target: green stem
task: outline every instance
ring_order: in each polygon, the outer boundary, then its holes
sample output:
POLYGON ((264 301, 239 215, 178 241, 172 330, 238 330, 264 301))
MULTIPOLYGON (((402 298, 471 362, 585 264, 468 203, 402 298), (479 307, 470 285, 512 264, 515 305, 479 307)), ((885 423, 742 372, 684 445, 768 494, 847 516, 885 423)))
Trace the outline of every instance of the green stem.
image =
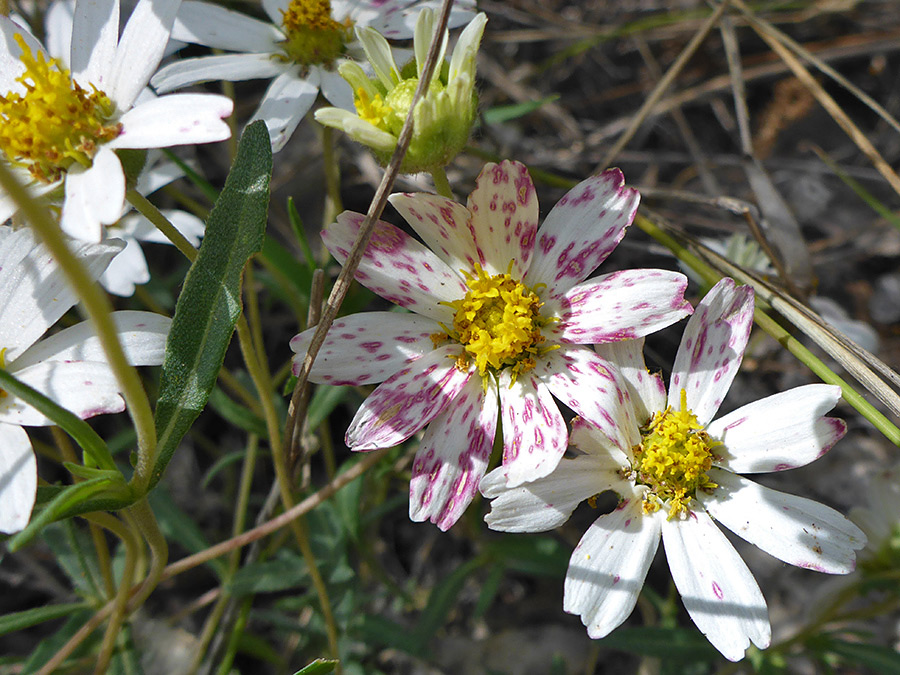
POLYGON ((194 247, 161 212, 155 205, 134 189, 129 189, 126 194, 127 200, 139 213, 145 217, 175 246, 192 262, 197 257, 197 251, 194 247))
POLYGON ((135 520, 150 549, 151 555, 151 564, 147 576, 129 605, 133 610, 141 606, 157 586, 165 569, 168 557, 168 546, 164 536, 160 530, 155 516, 145 496, 128 508, 128 512, 135 520))
POLYGON ((326 185, 326 198, 323 216, 323 225, 327 226, 333 222, 339 213, 343 211, 340 189, 340 167, 335 147, 334 131, 331 127, 321 126, 322 132, 323 162, 326 185))
POLYGON ((85 311, 92 323, 125 401, 136 431, 138 443, 138 459, 134 477, 144 476, 148 478, 155 462, 156 435, 151 406, 136 369, 129 364, 121 345, 111 314, 113 310, 110 300, 90 276, 84 266, 70 251, 63 234, 50 212, 27 192, 7 166, 0 163, 0 185, 20 208, 23 215, 51 253, 79 298, 85 311))
POLYGON ((437 193, 449 199, 454 199, 454 195, 445 171, 443 167, 439 167, 432 170, 431 173, 437 193))
POLYGON ((134 532, 118 519, 107 513, 95 513, 84 516, 87 520, 108 530, 121 540, 125 548, 125 559, 121 578, 113 609, 101 645, 96 661, 95 674, 100 675, 106 672, 116 645, 116 641, 127 613, 128 600, 134 575, 138 551, 140 544, 134 532))

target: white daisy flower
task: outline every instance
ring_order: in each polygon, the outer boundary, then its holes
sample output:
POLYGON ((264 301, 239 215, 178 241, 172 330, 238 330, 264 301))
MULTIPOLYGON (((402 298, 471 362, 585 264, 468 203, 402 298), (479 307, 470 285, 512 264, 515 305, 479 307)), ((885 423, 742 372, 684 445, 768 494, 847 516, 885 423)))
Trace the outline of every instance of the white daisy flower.
POLYGON ((592 638, 602 638, 622 623, 632 611, 661 537, 673 578, 692 620, 726 659, 741 660, 750 642, 765 649, 771 636, 766 603, 749 569, 713 521, 717 521, 739 536, 787 563, 827 573, 847 574, 855 567, 855 551, 865 545, 865 534, 841 514, 817 502, 765 488, 739 474, 779 471, 805 465, 824 454, 847 430, 842 420, 823 416, 840 400, 840 387, 822 384, 802 386, 755 402, 712 421, 740 365, 752 324, 754 304, 752 290, 725 278, 701 302, 687 326, 677 354, 667 394, 660 375, 648 373, 641 354, 643 339, 597 346, 597 351, 618 366, 622 404, 602 430, 579 418, 574 423, 570 442, 584 453, 562 461, 550 476, 511 490, 500 469, 486 476, 480 486, 485 496, 493 500, 486 520, 492 529, 521 532, 548 530, 564 523, 580 502, 611 489, 620 495, 619 507, 595 521, 572 554, 565 582, 564 610, 580 615, 592 638))
MULTIPOLYGON (((476 492, 492 451, 499 413, 503 430, 503 477, 513 486, 550 473, 568 445, 566 426, 554 396, 578 413, 594 419, 610 419, 617 393, 606 361, 585 345, 643 336, 684 318, 692 309, 682 296, 687 283, 683 274, 659 270, 626 270, 585 280, 619 243, 638 208, 638 191, 625 187, 622 173, 615 168, 581 182, 556 204, 538 230, 538 201, 525 165, 508 161, 484 166, 466 206, 433 194, 394 194, 390 201, 430 248, 388 223, 378 222, 355 278, 363 285, 413 313, 376 312, 351 315, 334 322, 311 373, 312 382, 359 385, 382 382, 359 409, 346 434, 347 445, 354 451, 396 446, 430 423, 413 465, 410 493, 410 517, 417 521, 429 519, 445 531, 459 518, 476 492)), ((326 247, 341 262, 345 261, 365 216, 347 211, 322 233, 326 247)), ((296 371, 303 361, 313 332, 309 330, 292 339, 296 371)))
MULTIPOLYGON (((232 102, 226 97, 204 94, 183 94, 136 101, 160 60, 180 0, 140 0, 119 38, 119 0, 82 0, 76 4, 71 39, 71 72, 51 57, 24 27, 0 15, 0 160, 18 169, 25 180, 31 179, 34 194, 50 194, 53 203, 61 203, 61 227, 71 237, 99 243, 103 235, 102 226, 113 223, 121 216, 125 199, 125 175, 115 149, 145 149, 223 140, 231 134, 223 119, 231 114, 232 102)), ((0 190, 0 223, 15 214, 16 206, 8 195, 0 190)))
MULTIPOLYGON (((31 230, 0 227, 0 362, 8 372, 82 418, 125 410, 115 376, 107 364, 102 348, 89 323, 84 322, 62 330, 43 340, 38 338, 78 301, 60 269, 46 248, 36 242, 31 230)), ((11 533, 20 530, 27 524, 34 503, 37 477, 34 453, 23 426, 47 426, 55 423, 14 395, 0 391, 0 532, 11 533)), ((112 314, 126 355, 132 365, 156 365, 162 362, 170 320, 166 317, 148 312, 123 311, 112 314)), ((123 243, 110 240, 101 244, 75 243, 74 254, 94 277, 98 277, 123 243)))
MULTIPOLYGON (((370 27, 392 40, 413 37, 416 16, 423 7, 438 8, 441 2, 433 0, 263 0, 263 8, 271 21, 266 22, 208 3, 189 0, 182 4, 172 35, 176 39, 234 53, 180 60, 163 68, 152 78, 152 85, 161 93, 196 83, 215 80, 237 81, 272 77, 272 82, 252 120, 263 119, 267 124, 275 153, 282 148, 313 104, 319 91, 334 105, 349 110, 353 110, 353 92, 336 70, 337 61, 344 57, 363 59, 364 53, 353 29, 370 27)), ((457 0, 450 15, 449 26, 454 27, 470 20, 474 14, 475 0, 457 0)))

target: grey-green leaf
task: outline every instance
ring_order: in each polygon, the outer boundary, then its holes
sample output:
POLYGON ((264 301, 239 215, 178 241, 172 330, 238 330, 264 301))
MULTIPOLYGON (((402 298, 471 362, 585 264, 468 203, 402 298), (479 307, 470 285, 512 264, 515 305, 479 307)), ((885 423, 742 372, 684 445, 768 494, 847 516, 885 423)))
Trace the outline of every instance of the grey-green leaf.
POLYGON ((261 121, 249 125, 242 135, 234 164, 223 189, 208 219, 205 237, 197 257, 188 273, 178 300, 166 349, 155 419, 158 439, 158 456, 150 487, 157 483, 179 443, 207 403, 242 309, 241 286, 243 269, 250 257, 262 249, 267 218, 272 160, 270 143, 265 124, 261 121))

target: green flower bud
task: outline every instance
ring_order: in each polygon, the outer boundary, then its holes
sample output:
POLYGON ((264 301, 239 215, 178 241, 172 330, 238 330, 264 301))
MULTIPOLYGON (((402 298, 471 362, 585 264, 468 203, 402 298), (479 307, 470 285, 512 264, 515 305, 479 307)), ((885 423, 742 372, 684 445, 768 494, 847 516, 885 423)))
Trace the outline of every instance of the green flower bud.
MULTIPOLYGON (((398 69, 386 39, 370 27, 356 31, 375 74, 375 78, 369 78, 358 64, 347 62, 339 66, 339 72, 353 89, 356 114, 335 108, 322 108, 314 116, 322 124, 342 130, 357 141, 368 146, 383 165, 389 162, 418 85, 434 28, 434 13, 426 7, 418 16, 414 39, 415 60, 398 69)), ((446 165, 462 150, 468 140, 477 112, 477 95, 475 91, 475 65, 478 48, 487 18, 480 12, 461 33, 448 65, 443 58, 447 42, 447 33, 443 36, 440 61, 426 91, 415 106, 413 136, 400 170, 407 173, 430 171, 446 165)))

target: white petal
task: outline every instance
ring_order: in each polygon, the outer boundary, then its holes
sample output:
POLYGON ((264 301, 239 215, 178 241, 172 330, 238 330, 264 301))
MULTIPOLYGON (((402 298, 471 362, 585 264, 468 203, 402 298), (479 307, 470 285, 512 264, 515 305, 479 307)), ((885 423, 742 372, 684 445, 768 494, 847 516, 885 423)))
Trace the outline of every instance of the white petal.
POLYGON ((564 587, 564 611, 580 616, 590 637, 596 639, 604 637, 621 624, 631 614, 659 544, 661 519, 659 513, 648 515, 642 514, 642 501, 633 497, 622 501, 614 511, 597 519, 584 535, 571 556, 564 587))
POLYGON ((836 511, 815 501, 769 489, 730 472, 713 468, 707 474, 718 486, 711 494, 698 493, 698 498, 713 517, 739 536, 777 558, 792 565, 832 574, 847 574, 855 568, 855 552, 866 544, 866 536, 856 525, 836 511))
POLYGON ((427 426, 413 464, 410 485, 409 517, 413 521, 420 522, 428 519, 444 531, 448 530, 461 516, 474 497, 489 461, 496 431, 498 406, 496 391, 491 388, 486 393, 479 378, 473 376, 458 397, 427 426))
POLYGON ((842 395, 839 386, 820 384, 810 384, 779 393, 746 405, 710 423, 706 429, 714 439, 722 441, 725 445, 715 448, 716 464, 735 472, 745 473, 779 471, 803 466, 825 454, 846 433, 846 426, 841 419, 824 417, 836 404, 842 395))
POLYGON ((558 407, 546 385, 531 373, 520 374, 512 384, 508 369, 501 374, 498 386, 500 396, 503 433, 503 464, 508 486, 514 487, 547 475, 556 468, 566 449, 568 438, 566 426, 558 407))
POLYGON ((15 35, 21 35, 35 57, 40 53, 46 53, 40 43, 31 35, 30 31, 13 21, 9 17, 0 15, 0 90, 4 95, 10 91, 25 95, 25 88, 14 80, 26 69, 21 60, 22 50, 14 38, 15 35))
POLYGON ((485 521, 491 529, 510 532, 540 532, 556 528, 563 524, 581 502, 608 489, 615 489, 621 482, 618 476, 619 464, 612 461, 610 457, 584 455, 571 459, 562 459, 551 474, 513 488, 508 487, 503 466, 486 475, 481 484, 482 495, 491 500, 491 511, 485 517, 485 521))
POLYGON ((479 13, 461 32, 452 53, 448 74, 448 82, 451 82, 459 77, 468 61, 472 60, 473 53, 477 53, 487 19, 485 13, 479 13))
POLYGON ((627 386, 621 382, 616 368, 590 349, 576 345, 564 345, 540 358, 533 372, 545 382, 552 393, 576 413, 595 426, 624 452, 640 441, 638 427, 627 386))
MULTIPOLYGON (((29 385, 81 418, 86 418, 103 413, 121 412, 125 408, 123 400, 119 394, 117 381, 107 363, 78 361, 46 361, 12 372, 16 378, 29 385)), ((47 426, 55 423, 17 397, 8 395, 0 400, 0 422, 30 426, 47 426)))
MULTIPOLYGON (((437 323, 423 316, 390 312, 365 312, 337 319, 332 325, 313 365, 310 378, 314 382, 334 385, 343 384, 361 385, 382 382, 412 361, 416 360, 434 349, 430 336, 441 330, 437 323)), ((311 328, 291 339, 290 346, 295 353, 293 371, 298 372, 304 360, 315 329, 311 328)))
POLYGON ((232 114, 233 102, 228 97, 211 94, 170 94, 136 106, 121 117, 122 133, 107 145, 113 148, 159 148, 224 140, 230 137, 230 127, 223 120, 232 114))
POLYGON ((70 58, 75 6, 74 0, 58 1, 50 3, 45 16, 45 42, 48 52, 55 58, 59 59, 65 66, 71 70, 70 58))
POLYGON ((547 284, 547 297, 561 294, 587 278, 616 247, 634 218, 640 197, 637 191, 624 185, 624 177, 619 169, 611 169, 587 179, 568 192, 551 210, 537 234, 537 243, 533 260, 526 279, 528 285, 547 284))
POLYGON ((28 523, 35 500, 37 481, 37 470, 35 456, 27 433, 19 426, 7 424, 0 424, 0 532, 10 534, 22 530, 28 523))
POLYGON ((702 509, 696 508, 684 519, 662 520, 662 533, 666 554, 673 579, 691 619, 715 647, 729 660, 736 661, 742 659, 751 641, 761 649, 769 647, 771 632, 765 600, 748 568, 724 535, 702 509))
MULTIPOLYGON (((8 363, 14 360, 76 303, 77 297, 71 288, 58 264, 43 245, 37 243, 30 229, 12 230, 2 228, 6 234, 0 242, 0 345, 6 348, 5 357, 8 363)), ((121 249, 123 243, 113 240, 98 244, 73 243, 71 248, 74 256, 84 264, 92 278, 97 278, 113 256, 121 249)))
POLYGON ((716 284, 699 304, 686 327, 674 363, 668 394, 669 405, 679 408, 681 389, 686 391, 687 407, 695 414, 701 424, 706 424, 713 418, 732 383, 741 362, 753 322, 754 302, 753 289, 747 286, 736 287, 732 279, 726 277, 716 284))
POLYGON ((102 238, 102 226, 114 223, 121 217, 125 204, 126 185, 122 166, 117 156, 108 146, 103 146, 94 157, 92 167, 86 170, 77 165, 67 171, 65 182, 65 196, 60 223, 61 228, 68 236, 84 241, 99 243, 102 238))
POLYGON ((393 446, 403 442, 426 425, 456 399, 472 375, 472 371, 464 372, 456 367, 454 352, 459 350, 458 345, 449 345, 434 350, 398 371, 376 389, 359 408, 346 433, 345 442, 352 450, 368 450, 393 446))
MULTIPOLYGON (((113 312, 111 316, 116 327, 116 331, 128 362, 133 365, 158 365, 162 363, 166 341, 171 323, 171 318, 150 312, 125 310, 113 312)), ((104 351, 91 323, 86 321, 65 329, 35 344, 8 365, 11 370, 17 371, 45 361, 91 361, 102 362, 106 360, 104 351)))
POLYGON ((353 91, 347 81, 337 72, 333 71, 323 70, 321 73, 321 80, 320 85, 323 96, 333 105, 348 111, 355 111, 353 91))
POLYGON ((315 101, 319 88, 320 70, 312 67, 308 77, 302 79, 293 71, 282 73, 275 78, 267 90, 260 105, 250 122, 260 119, 264 120, 269 131, 274 153, 282 149, 315 101))
POLYGON ((104 92, 110 84, 108 80, 111 74, 117 46, 119 30, 119 0, 92 0, 88 2, 83 1, 75 3, 72 28, 70 61, 73 78, 89 90, 88 83, 94 86, 104 92))
POLYGON ((266 13, 274 24, 281 25, 283 20, 283 15, 289 5, 290 0, 262 0, 262 6, 266 13))
POLYGON ((654 412, 665 410, 667 401, 665 384, 660 373, 650 373, 647 368, 643 356, 644 337, 633 340, 625 340, 595 346, 595 351, 603 358, 615 365, 622 379, 628 386, 637 424, 641 426, 647 424, 654 412))
POLYGON ((242 13, 229 10, 215 4, 186 0, 180 5, 172 31, 172 38, 186 42, 204 45, 216 49, 239 52, 274 52, 278 50, 277 43, 284 39, 284 35, 273 24, 255 19, 242 13))
POLYGON ((241 53, 198 57, 178 60, 159 70, 151 79, 151 85, 161 94, 189 85, 215 80, 236 81, 274 77, 286 70, 286 65, 273 59, 270 54, 260 53, 245 54, 241 53))
POLYGON ((140 92, 148 83, 152 74, 156 71, 163 54, 181 0, 139 0, 126 25, 119 42, 110 80, 110 86, 106 92, 122 112, 129 110, 140 92))
POLYGON ((576 417, 572 420, 569 444, 584 453, 600 458, 604 462, 609 464, 610 469, 629 469, 634 456, 630 448, 622 449, 618 447, 613 443, 596 427, 580 417, 576 417))
POLYGON ((132 237, 123 238, 126 244, 124 249, 112 260, 100 278, 100 282, 107 291, 121 297, 130 297, 134 293, 135 285, 145 283, 150 280, 150 275, 146 260, 139 243, 132 237))
POLYGON ((365 51, 368 60, 374 70, 375 74, 385 87, 390 89, 401 80, 399 70, 394 62, 390 46, 381 34, 373 29, 365 27, 356 27, 356 34, 365 51))

